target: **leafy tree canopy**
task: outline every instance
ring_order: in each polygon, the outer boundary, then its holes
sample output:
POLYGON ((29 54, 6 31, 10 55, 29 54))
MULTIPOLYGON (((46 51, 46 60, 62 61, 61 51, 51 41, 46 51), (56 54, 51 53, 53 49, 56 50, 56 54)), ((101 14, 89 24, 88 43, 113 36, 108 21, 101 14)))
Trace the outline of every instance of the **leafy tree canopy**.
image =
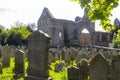
POLYGON ((0 25, 0 33, 2 33, 2 31, 6 28, 2 25, 0 25))
POLYGON ((17 21, 14 25, 11 26, 11 29, 7 30, 8 34, 6 41, 6 43, 10 45, 14 45, 18 46, 21 45, 26 45, 27 43, 27 39, 28 37, 31 33, 27 28, 25 24, 22 23, 17 21))
POLYGON ((81 7, 87 9, 88 13, 88 17, 93 21, 100 20, 100 25, 107 31, 111 31, 109 30, 114 29, 113 25, 111 23, 111 19, 110 21, 109 17, 112 16, 111 11, 119 5, 119 2, 120 0, 69 0, 71 1, 78 2, 76 3, 80 4, 81 7))
POLYGON ((5 45, 6 39, 6 38, 8 35, 8 34, 7 30, 2 30, 2 32, 0 36, 0 44, 5 45))
POLYGON ((35 31, 37 28, 35 23, 30 23, 27 25, 27 29, 31 32, 35 31))
POLYGON ((119 44, 120 46, 120 30, 118 30, 118 34, 116 36, 115 40, 113 41, 114 45, 114 47, 120 47, 119 44))

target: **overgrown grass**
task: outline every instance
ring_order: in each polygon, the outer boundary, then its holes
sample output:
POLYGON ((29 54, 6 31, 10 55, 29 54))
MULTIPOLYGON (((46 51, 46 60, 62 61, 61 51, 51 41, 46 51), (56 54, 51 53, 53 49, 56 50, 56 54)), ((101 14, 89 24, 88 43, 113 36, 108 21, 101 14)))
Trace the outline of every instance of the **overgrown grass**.
MULTIPOLYGON (((57 60, 59 61, 55 61, 54 63, 51 63, 49 72, 49 76, 53 79, 51 80, 68 80, 67 75, 67 68, 73 66, 73 65, 76 66, 76 64, 74 60, 73 64, 70 65, 65 67, 62 71, 58 72, 53 71, 55 70, 55 65, 56 63, 60 63, 61 61, 62 60, 57 60)), ((22 77, 18 79, 16 79, 12 76, 14 76, 14 58, 11 58, 10 61, 10 67, 6 68, 3 68, 2 71, 3 73, 0 74, 0 80, 24 80, 24 78, 22 77)), ((25 61, 25 76, 27 74, 26 71, 28 64, 28 62, 26 58, 25 61)), ((64 61, 63 60, 63 62, 64 62, 64 61)))
POLYGON ((10 67, 6 68, 4 68, 2 69, 2 73, 0 75, 0 80, 23 80, 23 78, 17 79, 16 79, 12 76, 14 76, 14 58, 10 58, 10 67))
MULTIPOLYGON (((10 61, 10 67, 6 68, 4 68, 2 69, 2 73, 0 75, 0 80, 24 80, 23 77, 19 78, 20 79, 16 79, 12 76, 14 76, 14 58, 11 58, 10 61)), ((56 67, 54 67, 56 63, 57 63, 60 61, 56 61, 55 63, 51 63, 50 68, 51 66, 51 70, 49 70, 49 74, 52 79, 55 80, 67 80, 67 68, 66 68, 62 71, 58 72, 54 72, 54 68, 56 67)), ((25 73, 26 75, 26 71, 28 64, 28 62, 26 58, 25 61, 25 73)))

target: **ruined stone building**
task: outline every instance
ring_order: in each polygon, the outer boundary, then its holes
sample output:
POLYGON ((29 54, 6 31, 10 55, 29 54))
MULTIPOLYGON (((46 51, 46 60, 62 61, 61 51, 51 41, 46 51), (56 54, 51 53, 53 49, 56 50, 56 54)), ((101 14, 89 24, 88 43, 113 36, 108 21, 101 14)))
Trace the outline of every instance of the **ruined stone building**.
POLYGON ((91 22, 86 16, 87 12, 88 11, 84 10, 84 16, 82 18, 78 17, 75 18, 75 21, 73 21, 62 19, 56 19, 51 13, 48 9, 49 8, 44 8, 42 13, 38 21, 38 29, 41 30, 42 30, 47 33, 51 36, 51 41, 50 45, 53 47, 57 47, 59 45, 63 46, 68 45, 93 45, 104 46, 108 46, 110 40, 109 37, 109 33, 103 32, 96 32, 95 29, 95 23, 91 22), (85 29, 87 29, 89 33, 83 33, 81 32, 85 29))

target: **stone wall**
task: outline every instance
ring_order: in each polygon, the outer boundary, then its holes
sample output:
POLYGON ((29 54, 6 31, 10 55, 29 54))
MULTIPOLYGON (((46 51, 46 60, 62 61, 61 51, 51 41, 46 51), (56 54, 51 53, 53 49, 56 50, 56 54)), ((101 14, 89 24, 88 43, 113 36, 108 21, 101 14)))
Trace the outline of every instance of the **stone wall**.
POLYGON ((109 33, 103 32, 95 32, 94 35, 94 40, 95 38, 94 43, 96 45, 103 46, 107 46, 105 47, 109 46, 110 38, 109 33))
MULTIPOLYGON (((96 39, 94 39, 94 37, 96 38, 99 36, 95 36, 96 34, 95 27, 95 23, 93 23, 86 17, 87 13, 86 9, 84 12, 84 16, 82 18, 78 17, 75 18, 75 21, 73 21, 62 19, 57 19, 53 17, 53 16, 47 8, 44 8, 42 13, 38 21, 38 29, 43 31, 49 34, 51 37, 52 38, 50 42, 51 47, 57 47, 59 45, 63 46, 72 44, 76 44, 81 45, 80 43, 81 43, 80 40, 81 40, 80 37, 81 33, 83 29, 87 29, 89 32, 91 38, 88 39, 89 41, 85 43, 92 43, 89 45, 94 45, 107 46, 108 44, 109 43, 105 43, 105 45, 101 45, 102 43, 99 44, 96 39), (61 39, 59 35, 59 34, 61 33, 61 39)), ((100 33, 104 35, 104 33, 102 32, 100 33)), ((105 42, 104 40, 100 42, 105 42)), ((82 44, 82 45, 86 45, 87 44, 82 44)), ((107 37, 106 35, 105 37, 107 37)))

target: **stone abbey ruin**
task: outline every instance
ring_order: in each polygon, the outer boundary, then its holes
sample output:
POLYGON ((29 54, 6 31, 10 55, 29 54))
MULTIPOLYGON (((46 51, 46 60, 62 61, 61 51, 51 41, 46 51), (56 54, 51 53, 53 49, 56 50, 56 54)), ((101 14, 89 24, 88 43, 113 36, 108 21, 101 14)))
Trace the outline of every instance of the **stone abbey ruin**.
POLYGON ((75 18, 75 21, 66 20, 62 19, 58 19, 54 18, 50 11, 49 12, 48 8, 44 8, 42 13, 38 21, 38 29, 43 31, 50 35, 52 39, 51 38, 50 45, 50 46, 55 47, 56 47, 60 44, 61 46, 70 45, 88 45, 92 46, 90 45, 104 46, 108 47, 109 46, 110 38, 109 33, 105 32, 100 32, 95 31, 95 23, 91 22, 86 16, 87 12, 88 11, 84 10, 84 16, 82 18, 78 17, 75 18), (83 33, 81 32, 85 29, 87 29, 89 33, 83 33))

